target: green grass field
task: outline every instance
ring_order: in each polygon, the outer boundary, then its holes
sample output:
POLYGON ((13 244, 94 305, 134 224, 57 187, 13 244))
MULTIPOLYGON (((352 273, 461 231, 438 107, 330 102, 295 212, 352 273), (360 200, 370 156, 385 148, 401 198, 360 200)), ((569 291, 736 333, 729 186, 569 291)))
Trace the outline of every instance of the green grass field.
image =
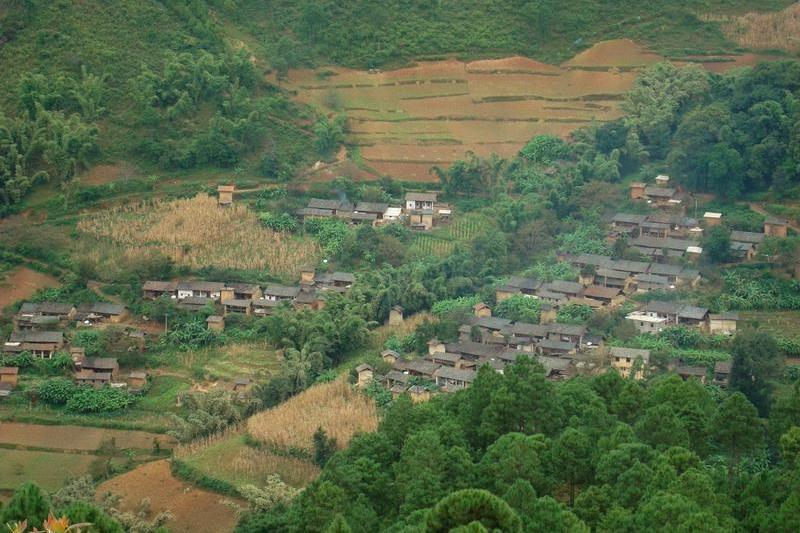
POLYGON ((800 339, 800 312, 794 311, 748 311, 739 313, 740 318, 739 329, 744 330, 748 330, 757 329, 767 331, 778 337, 790 339, 800 339))
POLYGON ((26 481, 33 481, 46 490, 58 490, 69 478, 86 474, 94 456, 90 455, 68 454, 34 451, 0 449, 0 490, 14 489, 26 481))

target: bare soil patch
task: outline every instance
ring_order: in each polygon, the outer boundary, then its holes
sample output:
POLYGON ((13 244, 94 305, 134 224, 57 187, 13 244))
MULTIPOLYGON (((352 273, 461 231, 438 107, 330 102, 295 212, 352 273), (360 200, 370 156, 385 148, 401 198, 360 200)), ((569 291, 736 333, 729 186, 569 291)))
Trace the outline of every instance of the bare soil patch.
POLYGON ((31 424, 8 422, 0 422, 0 443, 41 448, 48 448, 66 450, 82 450, 89 451, 96 450, 103 441, 114 438, 117 446, 121 448, 132 448, 144 450, 148 450, 153 448, 154 439, 157 439, 161 448, 172 448, 176 443, 175 439, 170 436, 139 431, 107 429, 76 426, 60 426, 31 424))
POLYGON ((31 269, 26 267, 17 267, 9 272, 4 279, 0 279, 0 309, 31 296, 40 289, 56 287, 60 284, 54 277, 31 269))
MULTIPOLYGON (((286 84, 300 101, 317 106, 327 113, 344 113, 351 119, 347 143, 359 146, 365 163, 379 174, 409 181, 433 181, 430 166, 448 164, 471 151, 482 157, 494 153, 504 156, 514 155, 534 135, 549 134, 567 137, 575 128, 616 119, 622 115, 620 105, 625 93, 632 87, 639 69, 665 59, 628 38, 598 43, 561 65, 551 65, 520 56, 465 62, 454 59, 421 62, 398 70, 371 72, 335 67, 318 70, 303 69, 290 71, 286 84)), ((751 55, 692 59, 716 72, 752 63, 761 58, 751 55)), ((309 181, 329 180, 337 175, 332 169, 309 176, 309 181)))
POLYGON ((127 162, 119 162, 121 163, 96 165, 79 177, 80 180, 83 185, 100 185, 115 181, 136 177, 140 175, 135 166, 127 162))
POLYGON ((149 463, 99 485, 97 492, 98 496, 108 492, 120 495, 122 499, 121 506, 123 510, 134 510, 144 498, 150 499, 152 516, 164 511, 170 511, 175 517, 165 525, 174 533, 221 533, 233 531, 237 521, 236 512, 223 502, 233 500, 211 492, 197 488, 172 476, 168 462, 163 460, 149 463))

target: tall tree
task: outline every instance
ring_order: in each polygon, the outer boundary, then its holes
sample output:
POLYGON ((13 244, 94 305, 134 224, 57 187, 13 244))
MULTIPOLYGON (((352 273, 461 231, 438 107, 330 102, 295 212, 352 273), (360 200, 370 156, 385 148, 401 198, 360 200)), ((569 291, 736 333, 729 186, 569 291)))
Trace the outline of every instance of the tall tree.
POLYGON ((738 334, 733 343, 731 352, 733 361, 730 380, 730 387, 734 390, 742 392, 751 403, 755 405, 762 417, 769 412, 772 391, 775 383, 781 376, 783 363, 776 340, 770 334, 762 332, 738 334))
POLYGON ((763 428, 756 409, 743 394, 735 392, 723 401, 711 422, 711 433, 714 440, 728 456, 728 472, 729 482, 732 483, 735 471, 742 457, 763 445, 763 428))

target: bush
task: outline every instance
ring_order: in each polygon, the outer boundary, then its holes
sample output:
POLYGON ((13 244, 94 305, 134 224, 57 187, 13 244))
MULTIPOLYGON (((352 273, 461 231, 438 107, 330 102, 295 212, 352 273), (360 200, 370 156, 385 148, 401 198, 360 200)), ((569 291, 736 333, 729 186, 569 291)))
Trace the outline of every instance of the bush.
POLYGON ((69 398, 66 404, 66 410, 77 413, 96 413, 117 411, 125 408, 131 405, 135 399, 131 394, 124 390, 108 387, 104 387, 100 389, 96 389, 89 387, 78 387, 77 392, 69 398))
POLYGON ((61 377, 47 380, 37 387, 36 391, 40 399, 46 403, 54 405, 65 405, 78 391, 78 387, 69 379, 61 377))

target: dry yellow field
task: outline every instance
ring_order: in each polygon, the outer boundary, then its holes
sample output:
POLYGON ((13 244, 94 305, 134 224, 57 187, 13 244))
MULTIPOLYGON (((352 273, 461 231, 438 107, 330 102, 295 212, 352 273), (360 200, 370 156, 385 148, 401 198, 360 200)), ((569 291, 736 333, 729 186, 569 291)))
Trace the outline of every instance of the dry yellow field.
POLYGON ((800 1, 778 12, 762 13, 750 13, 740 16, 725 17, 709 15, 706 20, 718 20, 722 22, 722 28, 726 36, 741 46, 753 49, 774 49, 792 51, 800 51, 800 1))
POLYGON ((145 249, 149 251, 157 250, 174 260, 176 264, 197 268, 207 266, 238 269, 265 270, 281 275, 298 276, 301 265, 317 263, 321 253, 318 245, 310 239, 286 235, 263 227, 253 212, 242 204, 224 208, 218 207, 216 198, 201 194, 193 198, 170 201, 155 200, 108 210, 81 221, 77 228, 82 232, 105 241, 127 257, 135 257, 145 249))
POLYGON ((323 428, 329 436, 335 438, 340 448, 346 447, 355 433, 375 431, 378 424, 378 416, 376 407, 373 401, 352 388, 344 379, 340 378, 333 382, 316 385, 276 407, 253 416, 247 421, 247 431, 254 438, 268 445, 286 449, 311 449, 313 435, 319 427, 323 428))

